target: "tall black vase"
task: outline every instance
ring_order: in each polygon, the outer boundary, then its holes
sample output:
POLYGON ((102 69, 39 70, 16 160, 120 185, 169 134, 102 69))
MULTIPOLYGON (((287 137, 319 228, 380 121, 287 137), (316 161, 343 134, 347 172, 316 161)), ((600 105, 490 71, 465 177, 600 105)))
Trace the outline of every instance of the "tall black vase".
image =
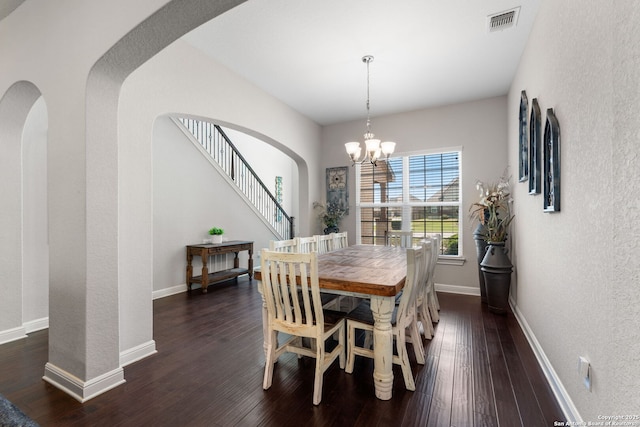
POLYGON ((481 270, 483 274, 485 282, 488 308, 492 312, 498 314, 506 314, 509 310, 509 299, 511 276, 513 266, 508 257, 504 242, 489 242, 486 253, 481 263, 481 270))
POLYGON ((476 247, 478 270, 481 299, 481 302, 487 304, 486 289, 484 276, 481 270, 481 263, 485 255, 486 251, 488 245, 485 239, 486 227, 481 223, 479 223, 473 233, 473 235, 476 247))

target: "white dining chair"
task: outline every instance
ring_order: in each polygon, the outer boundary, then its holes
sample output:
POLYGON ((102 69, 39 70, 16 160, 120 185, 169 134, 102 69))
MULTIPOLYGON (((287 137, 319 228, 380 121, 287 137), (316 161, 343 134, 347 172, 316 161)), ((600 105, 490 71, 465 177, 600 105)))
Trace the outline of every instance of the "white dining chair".
MULTIPOLYGON (((421 248, 406 248, 406 257, 407 271, 403 295, 392 316, 392 333, 395 340, 396 352, 392 357, 393 363, 401 366, 406 389, 411 391, 415 391, 415 384, 408 356, 406 341, 406 331, 409 330, 416 361, 421 364, 425 364, 424 348, 422 344, 416 318, 415 305, 418 283, 423 274, 425 250, 421 248)), ((362 303, 355 309, 347 315, 347 361, 345 372, 352 374, 356 355, 374 358, 375 344, 373 350, 367 345, 369 340, 365 339, 365 346, 358 346, 356 340, 356 330, 364 330, 366 335, 372 335, 374 326, 374 321, 370 305, 367 301, 362 303)))
POLYGON ((310 236, 308 237, 296 237, 297 252, 301 253, 306 253, 317 252, 317 241, 316 236, 310 236))
POLYGON ((270 240, 269 245, 269 250, 273 251, 282 252, 294 253, 298 252, 297 244, 297 240, 295 239, 277 240, 270 240))
MULTIPOLYGON (((385 245, 388 246, 394 247, 409 248, 413 247, 413 231, 391 231, 387 230, 385 233, 385 245)), ((403 292, 401 291, 396 297, 396 304, 399 303, 401 297, 403 292)))
POLYGON ((333 251, 333 240, 334 238, 332 234, 326 235, 316 235, 317 245, 318 254, 322 254, 327 253, 333 251))
POLYGON ((409 248, 413 247, 413 231, 385 231, 385 245, 388 246, 400 247, 405 248, 409 248))
POLYGON ((272 385, 274 366, 281 354, 285 352, 291 352, 299 355, 312 357, 316 359, 313 399, 313 404, 318 405, 322 398, 323 374, 335 360, 339 359, 339 367, 344 370, 345 362, 345 325, 344 314, 322 310, 318 277, 317 253, 302 254, 283 253, 262 249, 261 256, 263 295, 267 309, 266 356, 263 387, 266 391, 272 385), (334 335, 338 336, 338 343, 330 353, 325 351, 326 341, 334 335), (279 331, 291 336, 284 342, 278 345, 277 337, 279 331), (303 346, 302 338, 310 339, 315 344, 310 348, 303 346))
POLYGON ((333 233, 333 250, 336 250, 348 247, 348 233, 349 232, 345 231, 343 232, 333 233))
MULTIPOLYGON (((335 251, 344 248, 348 247, 348 231, 343 231, 345 232, 331 233, 326 240, 325 246, 327 251, 335 251)), ((362 300, 356 297, 343 295, 339 297, 338 302, 338 310, 349 311, 359 304, 358 303, 362 300)))
MULTIPOLYGON (((318 248, 316 236, 312 236, 308 237, 295 237, 297 252, 300 253, 305 253, 318 252, 317 248, 318 248)), ((341 297, 338 295, 321 292, 321 298, 323 305, 323 309, 330 309, 339 311, 341 307, 341 297)))

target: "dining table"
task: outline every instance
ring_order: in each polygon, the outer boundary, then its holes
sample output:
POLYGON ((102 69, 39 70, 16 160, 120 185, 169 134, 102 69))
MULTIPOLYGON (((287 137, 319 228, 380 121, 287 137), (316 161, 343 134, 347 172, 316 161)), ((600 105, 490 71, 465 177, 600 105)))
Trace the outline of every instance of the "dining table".
MULTIPOLYGON (((373 337, 374 367, 373 377, 376 397, 382 400, 388 400, 392 398, 393 375, 392 367, 393 339, 391 322, 396 296, 404 287, 406 276, 406 254, 403 248, 386 246, 366 245, 353 245, 340 249, 318 255, 318 271, 319 285, 321 292, 369 299, 374 322, 373 337)), ((263 299, 263 329, 267 324, 266 304, 263 299)), ((265 352, 271 335, 265 332, 265 352)), ((260 282, 261 275, 259 270, 254 272, 254 278, 260 282)), ((262 289, 260 285, 259 289, 262 294, 262 289)))

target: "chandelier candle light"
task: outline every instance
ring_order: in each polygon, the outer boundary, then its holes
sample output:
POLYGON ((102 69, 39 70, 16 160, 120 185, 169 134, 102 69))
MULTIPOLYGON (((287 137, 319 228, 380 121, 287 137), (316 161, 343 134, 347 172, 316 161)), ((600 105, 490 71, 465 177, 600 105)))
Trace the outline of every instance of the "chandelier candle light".
MULTIPOLYGON (((370 117, 369 82, 369 64, 373 61, 374 57, 370 55, 362 56, 362 60, 367 66, 367 97, 366 106, 367 112, 366 131, 364 135, 365 153, 362 163, 368 160, 375 166, 382 153, 387 160, 394 151, 396 143, 389 141, 382 142, 378 139, 375 139, 373 134, 370 129, 370 117)), ((361 153, 360 142, 347 142, 345 146, 347 153, 352 161, 352 165, 359 161, 361 153)))

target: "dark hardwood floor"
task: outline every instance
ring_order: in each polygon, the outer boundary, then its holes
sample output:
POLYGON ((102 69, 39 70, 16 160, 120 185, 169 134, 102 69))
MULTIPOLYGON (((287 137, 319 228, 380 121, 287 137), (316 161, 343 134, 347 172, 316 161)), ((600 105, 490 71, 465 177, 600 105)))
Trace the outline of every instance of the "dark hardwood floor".
POLYGON ((154 337, 159 353, 125 367, 125 384, 82 404, 42 380, 48 345, 47 330, 30 334, 28 338, 0 346, 0 393, 42 426, 450 426, 552 426, 554 421, 563 419, 562 413, 513 314, 502 316, 490 314, 476 297, 440 293, 441 315, 434 339, 425 342, 427 358, 425 366, 412 362, 416 383, 416 392, 406 391, 399 367, 394 365, 393 400, 381 401, 374 397, 371 360, 358 357, 353 375, 346 374, 335 364, 325 374, 322 403, 315 408, 312 404, 314 360, 285 354, 276 365, 272 388, 266 391, 262 389, 264 359, 262 346, 261 299, 255 283, 242 276, 237 283, 210 288, 207 294, 196 291, 154 301, 154 337))

